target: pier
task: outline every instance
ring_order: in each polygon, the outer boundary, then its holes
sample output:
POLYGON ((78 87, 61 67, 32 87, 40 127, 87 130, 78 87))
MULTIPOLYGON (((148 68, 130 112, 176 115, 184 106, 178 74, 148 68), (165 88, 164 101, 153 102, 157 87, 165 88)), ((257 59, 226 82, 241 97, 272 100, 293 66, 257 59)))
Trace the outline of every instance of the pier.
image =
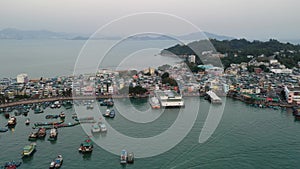
POLYGON ((210 103, 217 104, 221 104, 222 102, 221 98, 216 95, 213 91, 209 91, 205 93, 210 97, 208 99, 212 102, 210 103))

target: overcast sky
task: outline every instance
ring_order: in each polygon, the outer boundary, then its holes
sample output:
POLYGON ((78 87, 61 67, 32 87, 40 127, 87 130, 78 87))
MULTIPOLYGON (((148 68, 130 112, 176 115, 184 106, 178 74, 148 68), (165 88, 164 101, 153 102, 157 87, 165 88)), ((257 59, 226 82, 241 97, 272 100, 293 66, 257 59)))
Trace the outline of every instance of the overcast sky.
MULTIPOLYGON (((300 1, 298 0, 146 0, 104 0, 106 1, 98 0, 1 0, 0 5, 0 29, 7 28, 15 28, 27 30, 45 29, 53 31, 65 32, 88 33, 92 33, 100 27, 114 19, 130 14, 140 12, 161 12, 173 14, 186 19, 193 23, 201 29, 213 33, 237 37, 244 37, 250 39, 267 39, 271 38, 286 39, 300 39, 300 1)), ((126 26, 122 29, 126 32, 126 26)))

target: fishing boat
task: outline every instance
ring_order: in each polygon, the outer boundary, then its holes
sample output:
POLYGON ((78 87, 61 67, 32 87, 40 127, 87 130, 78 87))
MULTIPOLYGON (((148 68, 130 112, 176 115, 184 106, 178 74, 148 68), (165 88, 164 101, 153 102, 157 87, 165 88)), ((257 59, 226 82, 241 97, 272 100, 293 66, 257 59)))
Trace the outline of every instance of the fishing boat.
POLYGON ((82 153, 89 153, 93 151, 93 144, 91 140, 90 139, 86 139, 83 143, 82 142, 78 150, 78 151, 82 153))
POLYGON ((113 110, 107 109, 105 113, 103 115, 104 117, 108 117, 113 118, 115 117, 115 111, 112 109, 113 110))
POLYGON ((134 163, 134 156, 133 152, 129 153, 128 152, 127 162, 130 163, 134 163))
POLYGON ((61 121, 57 122, 37 122, 33 124, 36 126, 43 126, 56 125, 62 124, 64 121, 61 121))
POLYGON ((51 141, 55 141, 57 138, 58 133, 56 128, 52 128, 50 131, 50 135, 48 140, 51 141))
POLYGON ((59 115, 46 115, 45 118, 48 119, 55 119, 59 118, 59 115))
POLYGON ((101 101, 103 100, 100 101, 100 106, 113 106, 114 104, 113 100, 111 99, 104 99, 106 100, 101 101))
POLYGON ((36 144, 34 143, 29 144, 31 145, 26 145, 23 149, 22 155, 24 156, 22 157, 26 157, 30 156, 35 152, 36 148, 36 144))
POLYGON ((8 128, 4 128, 0 127, 0 132, 7 132, 8 130, 8 128))
POLYGON ((17 124, 17 120, 16 117, 13 116, 9 118, 7 125, 9 127, 13 127, 17 124))
POLYGON ((151 97, 149 100, 149 102, 152 108, 155 109, 159 109, 160 108, 160 104, 158 98, 156 97, 151 97))
POLYGON ((97 133, 101 132, 101 128, 100 128, 99 124, 95 123, 97 124, 93 124, 92 127, 91 132, 93 133, 97 133))
POLYGON ((120 161, 121 164, 126 164, 127 162, 127 151, 123 149, 121 152, 120 161))
POLYGON ((2 168, 5 169, 15 169, 21 165, 22 163, 23 162, 10 161, 8 162, 7 162, 3 165, 5 166, 0 167, 2 169, 2 168))
POLYGON ((14 114, 16 116, 20 116, 22 113, 19 111, 15 111, 14 114))
POLYGON ((50 165, 49 169, 56 169, 60 168, 63 162, 63 158, 62 155, 58 155, 50 164, 50 165))
POLYGON ((25 122, 25 125, 29 125, 30 123, 30 119, 28 117, 25 122))
POLYGON ((38 130, 36 130, 34 131, 29 134, 29 136, 28 140, 31 141, 36 141, 38 137, 38 130))
POLYGON ((4 115, 6 119, 9 119, 10 115, 9 113, 5 113, 4 115))
POLYGON ((46 134, 46 129, 44 128, 39 128, 37 134, 38 134, 38 138, 45 138, 46 134))

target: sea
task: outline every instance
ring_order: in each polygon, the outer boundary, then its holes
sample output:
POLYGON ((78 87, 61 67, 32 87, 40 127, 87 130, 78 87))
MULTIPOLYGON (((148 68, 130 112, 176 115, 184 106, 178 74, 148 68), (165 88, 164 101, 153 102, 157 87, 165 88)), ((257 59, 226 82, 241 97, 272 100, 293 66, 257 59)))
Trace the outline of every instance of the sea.
MULTIPOLYGON (((36 140, 37 150, 30 158, 22 159, 21 152, 24 146, 32 143, 27 139, 35 122, 47 122, 56 120, 44 119, 47 114, 58 114, 64 110, 66 117, 66 122, 74 122, 71 114, 96 115, 100 117, 102 113, 106 111, 107 107, 101 106, 98 101, 93 102, 94 109, 86 109, 85 104, 76 105, 71 109, 67 110, 63 107, 56 109, 46 108, 42 114, 35 114, 31 109, 27 117, 17 116, 17 126, 5 133, 0 133, 0 164, 13 160, 23 162, 19 169, 40 169, 49 168, 50 163, 59 153, 65 158, 61 169, 93 169, 97 168, 112 169, 126 169, 196 169, 201 168, 224 169, 241 168, 245 169, 260 168, 292 168, 299 168, 300 162, 300 121, 295 121, 291 109, 264 109, 251 106, 239 101, 228 98, 222 98, 224 110, 217 128, 205 142, 199 143, 199 137, 207 118, 209 110, 219 105, 212 105, 208 101, 198 97, 184 97, 186 106, 180 109, 167 109, 161 110, 151 109, 147 98, 139 99, 115 99, 115 106, 111 108, 116 110, 116 115, 114 119, 107 119, 105 122, 109 127, 106 135, 95 136, 85 129, 93 124, 88 124, 58 129, 58 138, 56 142, 48 141, 49 132, 44 140, 36 140), (115 130, 129 137, 140 138, 154 137, 170 130, 179 117, 191 116, 195 119, 194 123, 189 131, 184 134, 179 127, 177 137, 184 135, 183 139, 169 149, 153 156, 143 157, 137 149, 134 153, 136 158, 133 164, 120 165, 120 155, 112 153, 109 149, 94 144, 94 151, 90 154, 82 154, 78 152, 79 145, 87 138, 102 142, 108 141, 111 133, 115 130), (131 113, 138 117, 160 115, 148 122, 138 123, 131 120, 131 113), (28 117, 32 123, 27 127, 24 122, 28 117), (197 114, 194 118, 195 110, 197 114)), ((82 60, 80 54, 86 53, 81 49, 87 41, 53 40, 0 40, 0 47, 1 64, 0 68, 1 77, 15 77, 21 73, 27 73, 30 78, 53 77, 72 74, 79 60, 91 63, 90 58, 98 56, 103 58, 103 53, 96 54, 91 57, 85 56, 82 60)), ((167 56, 159 56, 159 49, 174 45, 173 42, 163 42, 159 44, 149 41, 144 43, 131 41, 124 45, 146 46, 150 44, 151 48, 145 49, 138 48, 138 52, 128 55, 128 50, 125 57, 120 54, 120 58, 125 58, 117 65, 107 67, 129 68, 142 69, 145 65, 154 67, 166 63, 177 63, 180 59, 167 56), (136 61, 133 65, 130 59, 136 61), (152 42, 156 44, 151 46, 152 42)), ((117 42, 113 41, 98 41, 93 43, 92 47, 95 51, 104 50, 108 53, 111 48, 117 42)), ((162 144, 171 143, 176 136, 162 141, 156 145, 152 145, 141 147, 150 153, 161 148, 162 144)), ((7 119, 0 113, 0 127, 6 126, 7 119)), ((110 56, 107 63, 113 62, 114 57, 110 56)), ((107 64, 97 64, 104 68, 107 64)), ((117 139, 111 142, 117 144, 119 140, 117 139)), ((190 121, 182 122, 182 126, 190 121)), ((137 147, 145 144, 140 142, 137 147)), ((128 143, 123 142, 125 148, 128 143)), ((95 54, 92 49, 91 53, 95 54)))

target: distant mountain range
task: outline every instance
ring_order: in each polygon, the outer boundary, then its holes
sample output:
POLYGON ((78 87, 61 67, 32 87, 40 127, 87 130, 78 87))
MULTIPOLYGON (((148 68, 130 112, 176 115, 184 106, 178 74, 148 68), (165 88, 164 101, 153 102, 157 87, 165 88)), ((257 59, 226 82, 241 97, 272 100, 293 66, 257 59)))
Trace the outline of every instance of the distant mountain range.
MULTIPOLYGON (((0 39, 20 39, 18 40, 27 39, 58 39, 79 40, 88 40, 90 35, 84 34, 69 33, 59 32, 55 32, 47 30, 21 30, 13 28, 5 28, 7 29, 0 30, 0 39)), ((221 35, 219 35, 207 32, 194 32, 196 33, 192 33, 180 36, 174 37, 180 40, 188 40, 205 39, 206 37, 211 39, 226 40, 230 40, 235 38, 221 35)), ((138 35, 140 36, 135 36, 129 38, 132 40, 169 40, 170 38, 169 36, 161 35, 138 35)), ((101 36, 103 37, 99 37, 91 38, 94 40, 104 39, 111 40, 115 40, 120 39, 123 37, 115 36, 101 36)))

